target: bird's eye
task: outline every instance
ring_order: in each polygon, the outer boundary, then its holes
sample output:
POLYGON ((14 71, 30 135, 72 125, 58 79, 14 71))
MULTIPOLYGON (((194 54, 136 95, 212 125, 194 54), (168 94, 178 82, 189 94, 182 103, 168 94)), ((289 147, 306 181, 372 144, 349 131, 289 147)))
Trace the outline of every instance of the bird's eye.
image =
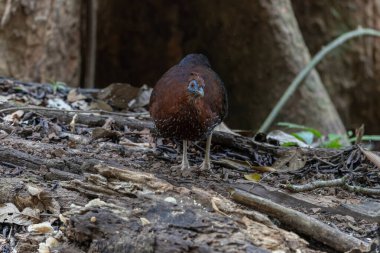
POLYGON ((196 80, 192 80, 190 83, 190 88, 192 89, 196 88, 194 87, 198 85, 197 84, 196 80))

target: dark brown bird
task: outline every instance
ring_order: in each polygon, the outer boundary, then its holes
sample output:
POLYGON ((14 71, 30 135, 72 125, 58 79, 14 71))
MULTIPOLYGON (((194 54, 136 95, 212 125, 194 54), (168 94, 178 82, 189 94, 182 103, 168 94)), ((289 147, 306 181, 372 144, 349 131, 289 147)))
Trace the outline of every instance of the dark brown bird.
POLYGON ((190 168, 187 156, 187 142, 198 140, 207 137, 205 159, 201 167, 203 169, 210 169, 210 158, 209 154, 210 150, 212 132, 215 127, 222 122, 226 115, 228 107, 227 96, 223 83, 216 73, 212 70, 207 57, 201 54, 189 54, 176 65, 169 69, 161 78, 154 87, 150 100, 150 113, 152 118, 159 133, 162 137, 172 137, 183 141, 183 156, 181 168, 186 169, 190 168))

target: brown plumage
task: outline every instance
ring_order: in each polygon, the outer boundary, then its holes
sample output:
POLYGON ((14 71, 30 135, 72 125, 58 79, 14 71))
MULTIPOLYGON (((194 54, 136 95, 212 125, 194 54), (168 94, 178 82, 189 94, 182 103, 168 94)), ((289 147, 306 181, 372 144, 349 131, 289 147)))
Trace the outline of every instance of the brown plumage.
MULTIPOLYGON (((187 156, 185 159, 187 142, 189 140, 193 141, 208 137, 206 152, 206 160, 208 159, 209 145, 212 131, 225 117, 227 113, 227 97, 223 83, 216 73, 212 70, 208 60, 203 54, 191 54, 182 59, 179 63, 168 70, 155 85, 150 101, 150 113, 153 119, 159 134, 164 137, 172 137, 177 139, 184 140, 184 159, 182 164, 182 168, 188 167, 187 156)), ((209 161, 205 161, 203 168, 210 168, 209 161)))

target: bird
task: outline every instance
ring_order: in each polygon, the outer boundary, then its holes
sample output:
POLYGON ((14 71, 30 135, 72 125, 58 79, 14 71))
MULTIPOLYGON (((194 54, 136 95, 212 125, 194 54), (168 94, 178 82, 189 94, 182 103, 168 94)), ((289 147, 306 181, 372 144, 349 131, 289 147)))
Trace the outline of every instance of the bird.
POLYGON ((211 170, 210 152, 212 133, 213 129, 225 119, 228 111, 228 102, 226 90, 224 84, 216 72, 214 72, 207 57, 202 54, 188 54, 176 65, 172 67, 158 80, 153 89, 150 99, 149 111, 157 131, 160 136, 166 138, 172 138, 183 141, 183 145, 182 162, 180 166, 181 170, 189 170, 190 166, 187 155, 188 142, 200 140, 207 138, 204 160, 200 167, 201 170, 211 170))

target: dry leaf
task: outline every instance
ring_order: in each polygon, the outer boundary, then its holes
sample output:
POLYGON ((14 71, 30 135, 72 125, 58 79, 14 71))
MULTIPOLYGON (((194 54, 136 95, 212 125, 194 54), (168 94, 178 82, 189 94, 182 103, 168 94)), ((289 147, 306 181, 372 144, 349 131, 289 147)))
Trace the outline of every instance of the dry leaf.
POLYGON ((149 104, 151 93, 153 89, 148 87, 145 83, 139 90, 138 94, 136 98, 131 100, 128 104, 129 107, 132 108, 138 108, 146 106, 149 104))
POLYGON ((65 225, 68 225, 69 221, 69 219, 63 215, 61 214, 59 214, 59 218, 61 222, 65 225))
POLYGON ((26 187, 28 192, 29 192, 29 194, 33 196, 37 196, 43 191, 42 189, 28 184, 26 187))
POLYGON ((63 100, 64 99, 58 98, 51 98, 53 99, 49 99, 48 102, 47 107, 59 109, 66 110, 72 110, 72 107, 63 100))
POLYGON ((8 223, 26 226, 33 224, 33 217, 31 217, 27 214, 20 213, 20 212, 16 206, 12 203, 6 203, 1 205, 0 206, 0 223, 8 223))
POLYGON ((3 118, 4 121, 6 121, 14 123, 19 123, 24 114, 24 111, 20 110, 18 110, 14 112, 13 113, 8 115, 3 118))
POLYGON ((115 83, 111 84, 107 87, 99 91, 97 97, 102 100, 108 102, 110 105, 115 107, 119 109, 124 109, 128 108, 128 104, 132 99, 136 98, 139 92, 139 88, 133 87, 132 85, 125 83, 115 83))
POLYGON ((102 127, 103 128, 109 130, 114 130, 116 125, 115 119, 111 117, 108 117, 105 121, 105 122, 102 127))
POLYGON ((140 217, 140 220, 143 226, 151 224, 149 223, 151 222, 147 219, 143 217, 140 217))
POLYGON ((102 127, 97 127, 93 129, 92 134, 92 139, 94 140, 102 138, 111 139, 116 139, 120 138, 121 134, 119 132, 111 130, 106 129, 102 127))
POLYGON ((81 100, 85 100, 86 99, 86 95, 85 97, 84 95, 79 93, 77 89, 71 89, 68 94, 67 96, 67 100, 70 104, 71 103, 81 100))
POLYGON ((355 133, 356 137, 355 144, 357 144, 361 143, 363 135, 364 135, 364 124, 362 124, 359 128, 355 129, 355 133))
POLYGON ((268 139, 273 139, 278 141, 281 145, 285 143, 294 143, 298 145, 300 147, 310 147, 309 145, 301 141, 292 135, 291 135, 280 130, 275 130, 268 133, 267 138, 268 139))
POLYGON ((57 200, 54 199, 50 192, 47 191, 29 184, 26 186, 29 193, 32 197, 31 201, 27 201, 27 199, 24 199, 18 196, 18 200, 27 203, 33 203, 33 207, 29 204, 28 206, 43 211, 48 211, 55 215, 57 218, 60 212, 60 206, 57 200))
POLYGON ((48 253, 52 252, 50 251, 50 247, 45 244, 47 243, 39 243, 38 253, 48 253))
POLYGON ((59 244, 58 240, 53 237, 48 237, 46 240, 46 245, 51 248, 56 247, 60 246, 59 245, 59 244))
POLYGON ((261 175, 257 173, 253 173, 249 174, 246 174, 244 175, 245 179, 249 180, 250 181, 259 182, 261 178, 261 175))
POLYGON ((177 200, 173 197, 167 197, 163 200, 165 201, 173 204, 177 204, 177 200))
POLYGON ((129 146, 139 147, 144 148, 148 148, 150 146, 149 143, 137 143, 133 142, 126 138, 122 138, 124 139, 120 141, 119 144, 129 146))
POLYGON ((105 102, 101 100, 95 100, 90 103, 90 110, 101 110, 105 111, 112 112, 113 110, 111 106, 105 102))
POLYGON ((22 212, 22 214, 26 216, 27 218, 28 216, 33 223, 38 223, 40 220, 40 210, 38 209, 33 209, 29 207, 26 207, 22 212))
POLYGON ((251 165, 251 169, 262 172, 273 172, 277 170, 273 168, 274 167, 264 166, 255 166, 251 165))
POLYGON ((306 163, 307 160, 303 155, 299 149, 295 149, 293 150, 289 150, 286 154, 282 156, 278 159, 276 161, 272 166, 278 171, 295 171, 304 167, 306 163))
POLYGON ((48 222, 45 222, 41 223, 35 224, 28 226, 27 231, 32 233, 41 234, 45 234, 54 232, 54 230, 50 223, 48 222))

